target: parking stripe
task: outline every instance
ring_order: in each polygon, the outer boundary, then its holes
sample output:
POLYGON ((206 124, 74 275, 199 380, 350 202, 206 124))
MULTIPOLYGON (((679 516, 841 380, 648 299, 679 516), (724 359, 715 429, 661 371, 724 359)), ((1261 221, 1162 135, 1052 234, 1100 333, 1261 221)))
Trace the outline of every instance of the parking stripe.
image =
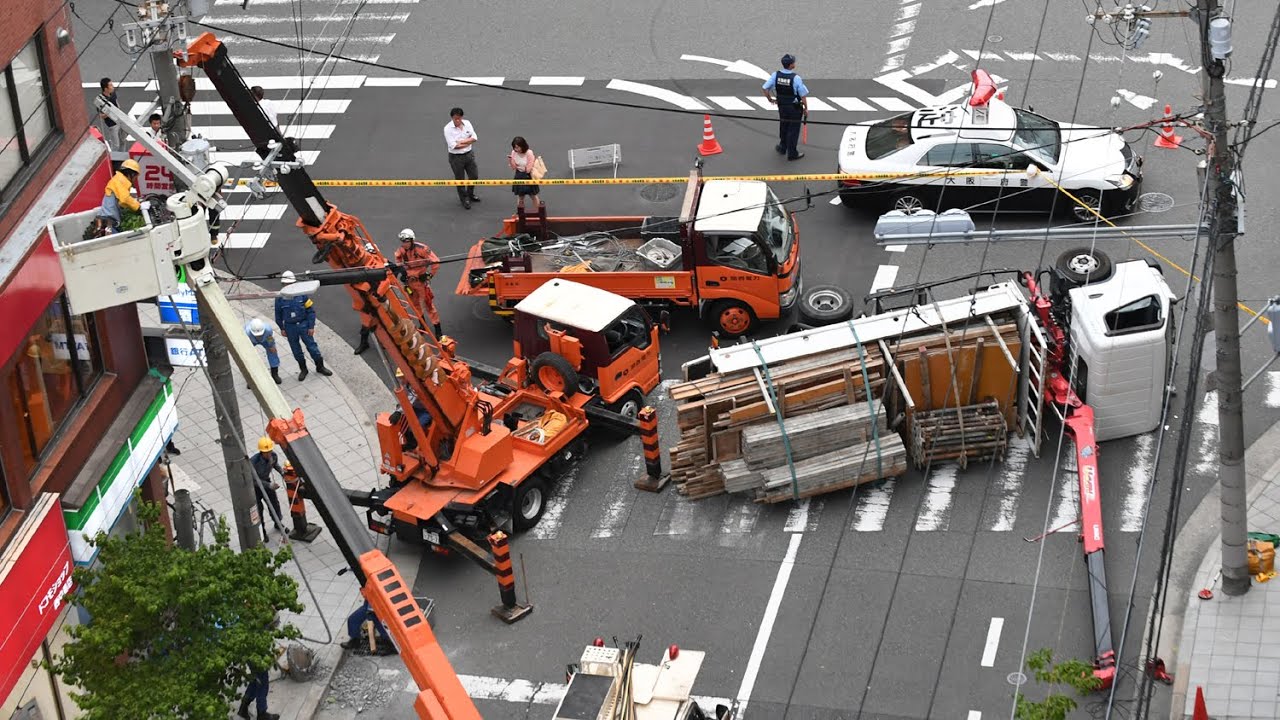
POLYGON ((755 109, 752 105, 735 96, 708 96, 707 99, 719 106, 724 110, 737 111, 750 111, 755 109))
POLYGON ((892 288, 896 279, 899 268, 895 265, 880 265, 875 275, 869 292, 874 293, 881 290, 892 288))
POLYGON ((981 660, 981 667, 993 667, 1004 622, 1004 619, 999 617, 993 617, 990 624, 981 660))

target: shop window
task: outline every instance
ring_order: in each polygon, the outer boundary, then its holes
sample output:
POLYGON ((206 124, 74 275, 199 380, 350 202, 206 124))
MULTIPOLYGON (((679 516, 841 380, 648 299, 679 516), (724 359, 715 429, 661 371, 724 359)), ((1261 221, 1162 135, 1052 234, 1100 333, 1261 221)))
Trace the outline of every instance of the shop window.
POLYGON ((54 300, 27 334, 26 340, 2 372, 3 382, 19 424, 25 475, 31 474, 48 444, 102 374, 102 365, 97 333, 92 316, 71 316, 63 295, 54 300))
POLYGON ((55 126, 48 91, 49 86, 39 42, 41 34, 29 41, 0 73, 0 203, 7 202, 16 178, 31 164, 45 143, 52 137, 55 126))

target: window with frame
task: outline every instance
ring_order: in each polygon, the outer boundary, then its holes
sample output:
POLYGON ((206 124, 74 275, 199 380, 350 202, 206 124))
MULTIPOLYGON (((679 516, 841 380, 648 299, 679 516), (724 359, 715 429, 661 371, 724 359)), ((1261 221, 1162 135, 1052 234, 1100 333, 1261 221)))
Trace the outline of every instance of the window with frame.
POLYGON ((706 239, 707 254, 710 261, 717 264, 758 274, 768 274, 768 263, 764 253, 751 237, 747 237, 707 235, 706 239))
POLYGON ((13 358, 0 372, 0 379, 19 422, 18 432, 21 440, 22 471, 27 477, 33 473, 50 441, 103 374, 103 369, 95 323, 91 315, 71 315, 64 295, 58 295, 26 335, 26 339, 13 358))
POLYGON ((1024 171, 1031 165, 1031 159, 1026 155, 1003 144, 977 143, 974 149, 974 168, 1024 171))
POLYGON ((37 155, 54 133, 55 123, 49 96, 49 85, 40 44, 41 33, 37 33, 0 72, 0 202, 8 201, 15 180, 37 155))
POLYGON ((928 166, 947 167, 967 167, 973 164, 974 159, 972 145, 966 141, 942 144, 929 149, 919 164, 928 166))
POLYGON ((1106 313, 1104 319, 1108 335, 1117 335, 1143 331, 1159 328, 1163 323, 1163 315, 1160 300, 1156 295, 1150 295, 1134 301, 1126 305, 1106 313))

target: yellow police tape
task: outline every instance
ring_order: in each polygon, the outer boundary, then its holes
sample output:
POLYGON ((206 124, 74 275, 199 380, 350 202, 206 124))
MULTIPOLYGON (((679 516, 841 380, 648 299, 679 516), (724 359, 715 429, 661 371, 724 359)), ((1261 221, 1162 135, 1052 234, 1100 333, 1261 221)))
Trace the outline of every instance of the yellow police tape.
MULTIPOLYGON (((514 184, 528 184, 570 186, 601 185, 670 184, 687 183, 688 175, 665 177, 580 178, 544 178, 538 181, 523 179, 491 179, 469 180, 443 179, 324 179, 312 180, 317 187, 392 187, 415 188, 473 186, 510 186, 514 184)), ((841 174, 836 173, 706 176, 704 180, 756 181, 773 182, 806 182, 851 180, 864 181, 877 181, 918 178, 953 177, 998 175, 1004 172, 999 170, 970 169, 947 172, 876 173, 841 174)), ((277 186, 276 182, 264 182, 264 186, 277 186)), ((249 180, 240 180, 237 184, 246 185, 249 180)))

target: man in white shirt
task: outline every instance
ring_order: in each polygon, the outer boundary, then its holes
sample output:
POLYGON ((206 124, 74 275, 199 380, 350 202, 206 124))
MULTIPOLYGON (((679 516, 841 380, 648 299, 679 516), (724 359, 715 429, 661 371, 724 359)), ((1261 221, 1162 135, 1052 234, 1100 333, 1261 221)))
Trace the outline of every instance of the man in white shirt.
POLYGON ((278 114, 272 101, 265 99, 264 89, 260 86, 252 86, 251 91, 252 95, 257 101, 260 107, 272 124, 278 127, 278 114))
MULTIPOLYGON (((448 152, 449 163, 455 179, 460 180, 466 178, 472 180, 478 179, 478 171, 472 146, 478 139, 470 122, 464 119, 463 109, 455 107, 450 110, 451 122, 444 126, 443 132, 448 152)), ((472 203, 481 201, 475 194, 473 185, 458 185, 457 190, 460 201, 465 209, 470 209, 472 203)))

